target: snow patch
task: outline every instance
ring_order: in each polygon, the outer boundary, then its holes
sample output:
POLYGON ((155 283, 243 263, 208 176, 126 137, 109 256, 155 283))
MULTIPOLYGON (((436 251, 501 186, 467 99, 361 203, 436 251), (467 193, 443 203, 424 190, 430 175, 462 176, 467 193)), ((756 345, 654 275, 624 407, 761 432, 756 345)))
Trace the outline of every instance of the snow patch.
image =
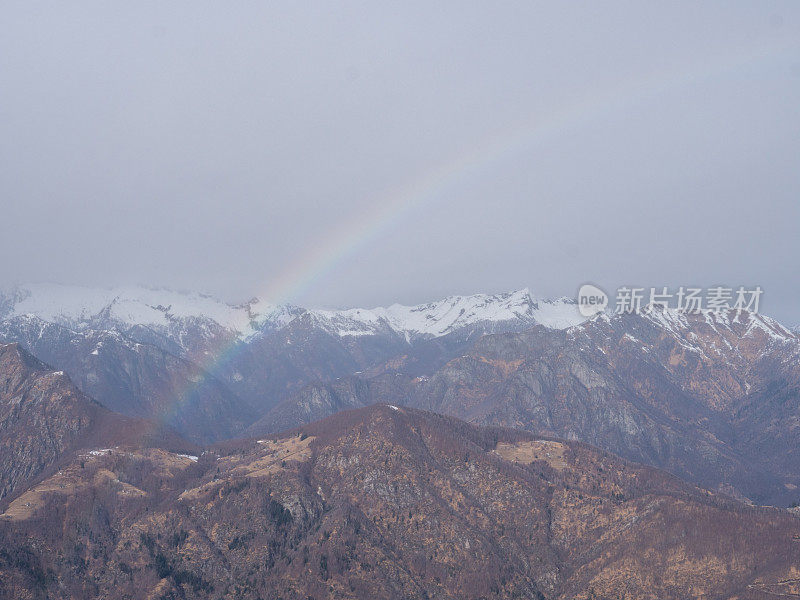
POLYGON ((114 448, 108 448, 104 449, 92 450, 87 453, 92 456, 101 456, 109 454, 113 449, 114 448))

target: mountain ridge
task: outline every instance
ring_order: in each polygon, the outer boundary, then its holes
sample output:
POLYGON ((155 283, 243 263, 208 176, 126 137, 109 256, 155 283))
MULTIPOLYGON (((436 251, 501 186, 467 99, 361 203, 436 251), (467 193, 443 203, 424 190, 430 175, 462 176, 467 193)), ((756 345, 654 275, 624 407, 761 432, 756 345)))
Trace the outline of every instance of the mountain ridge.
POLYGON ((46 472, 52 467, 70 456, 76 449, 109 444, 152 444, 190 449, 194 447, 169 429, 158 424, 113 413, 93 399, 80 392, 63 371, 56 371, 26 351, 18 344, 0 344, 0 434, 4 443, 0 449, 0 502, 14 494, 20 486, 46 472))
POLYGON ((112 288, 94 288, 53 284, 24 284, 4 293, 0 299, 0 318, 9 319, 31 314, 45 321, 62 324, 79 331, 94 326, 107 329, 114 325, 124 327, 142 326, 167 328, 177 320, 205 319, 236 333, 239 340, 245 340, 263 330, 279 329, 304 314, 309 314, 330 332, 343 336, 353 336, 373 334, 387 328, 404 337, 438 337, 473 324, 522 320, 526 324, 538 323, 555 328, 564 328, 583 321, 574 301, 566 298, 539 300, 533 298, 528 289, 496 294, 453 295, 436 301, 410 306, 395 304, 385 307, 332 310, 303 308, 290 305, 276 305, 255 298, 239 304, 230 304, 204 294, 132 286, 112 288))
POLYGON ((748 507, 691 485, 657 469, 631 463, 585 444, 501 428, 478 426, 435 413, 383 404, 342 413, 299 429, 263 439, 225 443, 195 457, 147 449, 89 453, 23 494, 0 517, 0 593, 10 597, 219 598, 306 600, 310 598, 389 598, 596 600, 603 598, 759 600, 769 594, 792 594, 796 588, 800 521, 785 510, 748 507))
POLYGON ((748 313, 682 315, 655 311, 646 315, 601 315, 565 331, 534 327, 525 331, 484 335, 429 376, 415 377, 389 371, 364 374, 308 385, 270 410, 247 430, 248 435, 262 435, 324 417, 343 409, 383 402, 427 409, 482 424, 507 426, 587 442, 632 460, 660 467, 712 489, 723 485, 729 494, 784 506, 797 499, 798 479, 791 466, 800 454, 800 434, 792 417, 800 401, 800 338, 770 318, 748 313))

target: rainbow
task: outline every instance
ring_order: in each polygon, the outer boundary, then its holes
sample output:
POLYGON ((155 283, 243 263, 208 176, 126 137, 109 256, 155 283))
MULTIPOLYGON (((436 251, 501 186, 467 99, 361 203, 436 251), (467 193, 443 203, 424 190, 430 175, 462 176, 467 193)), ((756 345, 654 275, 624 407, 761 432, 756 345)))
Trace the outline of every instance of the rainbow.
MULTIPOLYGON (((289 304, 351 256, 357 254, 389 229, 398 225, 422 207, 428 207, 443 197, 444 192, 473 173, 490 167, 518 153, 591 123, 598 117, 622 111, 665 93, 686 88, 709 79, 741 72, 775 58, 800 51, 800 45, 792 38, 754 45, 740 52, 672 71, 653 73, 643 78, 630 79, 610 88, 587 95, 548 114, 534 113, 516 124, 485 139, 455 156, 438 164, 372 203, 369 208, 355 215, 350 215, 330 230, 325 238, 293 261, 259 293, 258 297, 275 304, 289 304)), ((237 340, 221 349, 201 365, 205 373, 213 376, 232 360, 243 344, 237 340)), ((200 389, 207 377, 202 377, 200 381, 189 386, 175 398, 175 403, 167 412, 175 411, 200 389)))

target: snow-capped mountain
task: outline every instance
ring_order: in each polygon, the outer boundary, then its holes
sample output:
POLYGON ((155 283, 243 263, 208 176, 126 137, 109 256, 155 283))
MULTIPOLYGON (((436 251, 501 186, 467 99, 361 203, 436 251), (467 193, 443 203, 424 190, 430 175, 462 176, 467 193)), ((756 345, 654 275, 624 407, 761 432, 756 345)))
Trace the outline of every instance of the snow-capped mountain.
POLYGON ((791 467, 800 455, 796 426, 800 393, 800 337, 769 317, 745 312, 686 314, 658 307, 639 315, 601 314, 585 321, 572 300, 538 301, 527 290, 495 295, 455 296, 419 306, 394 305, 370 309, 323 310, 274 305, 258 300, 232 305, 198 294, 132 288, 104 290, 42 285, 21 287, 0 297, 0 342, 15 342, 56 369, 64 371, 81 391, 121 414, 161 421, 194 442, 206 443, 241 435, 260 435, 296 426, 341 410, 381 402, 414 406, 489 424, 526 428, 596 444, 631 459, 667 468, 702 485, 717 486, 721 470, 734 474, 724 480, 748 498, 787 503, 800 481, 791 467), (758 475, 768 462, 769 476, 758 475))
POLYGON ((235 433, 253 415, 260 415, 305 384, 374 369, 425 375, 462 351, 481 334, 524 330, 538 324, 553 328, 566 327, 582 320, 573 302, 565 299, 550 302, 533 300, 527 290, 499 295, 456 296, 424 305, 410 307, 395 305, 383 309, 313 310, 286 305, 276 305, 257 299, 233 305, 205 295, 138 287, 98 288, 30 283, 0 295, 0 342, 17 342, 45 362, 66 372, 81 390, 111 408, 129 416, 163 419, 193 441, 206 441, 235 433))
POLYGON ((312 310, 321 325, 341 336, 370 335, 388 328, 402 335, 407 339, 441 337, 462 329, 478 327, 482 333, 493 332, 510 325, 516 329, 528 327, 538 324, 549 328, 562 329, 580 323, 586 319, 579 314, 575 301, 565 298, 554 300, 533 300, 528 289, 495 295, 480 294, 465 296, 452 296, 439 301, 415 306, 394 305, 369 309, 355 309, 336 311, 312 310))
MULTIPOLYGON (((787 346, 796 347, 800 341, 796 333, 770 317, 756 313, 735 310, 721 311, 703 310, 696 313, 688 313, 669 308, 655 307, 642 313, 640 318, 643 322, 652 324, 669 336, 685 350, 696 354, 719 357, 724 356, 727 361, 749 352, 751 346, 757 348, 762 354, 774 350, 776 346, 787 346)), ((612 322, 620 320, 615 316, 604 313, 595 317, 593 321, 610 326, 612 322)), ((577 328, 570 332, 574 335, 590 326, 588 321, 585 327, 577 328)), ((636 340, 632 329, 627 335, 629 339, 636 340)))
POLYGON ((137 326, 166 328, 177 322, 201 319, 212 321, 221 327, 246 337, 266 325, 282 326, 292 318, 292 307, 282 307, 254 300, 237 305, 226 303, 204 294, 138 287, 93 288, 53 284, 27 284, 4 294, 0 304, 5 310, 0 316, 5 319, 26 315, 36 317, 44 321, 62 325, 78 331, 93 328, 130 327, 137 326))
POLYGON ((309 310, 286 305, 276 305, 257 299, 235 305, 201 294, 140 287, 94 288, 48 284, 27 284, 4 294, 0 301, 0 317, 6 320, 24 316, 31 316, 78 331, 90 329, 125 329, 135 327, 169 330, 179 324, 204 322, 227 331, 245 340, 262 331, 280 329, 306 313, 321 329, 342 337, 372 335, 393 332, 408 339, 441 337, 465 328, 478 328, 482 332, 523 328, 537 324, 559 329, 571 326, 583 321, 574 301, 566 298, 555 300, 534 300, 527 289, 509 293, 489 295, 452 296, 436 302, 414 306, 392 305, 386 308, 333 310, 309 310))
POLYGON ((686 313, 657 307, 643 314, 602 314, 568 329, 533 327, 525 331, 479 337, 431 373, 420 377, 403 371, 378 370, 368 374, 310 383, 273 408, 247 430, 250 435, 263 436, 298 426, 337 412, 380 402, 426 409, 479 423, 526 429, 590 443, 637 461, 668 469, 686 479, 760 502, 790 503, 800 485, 796 467, 800 451, 800 436, 797 418, 800 401, 800 338, 773 319, 745 311, 686 313))

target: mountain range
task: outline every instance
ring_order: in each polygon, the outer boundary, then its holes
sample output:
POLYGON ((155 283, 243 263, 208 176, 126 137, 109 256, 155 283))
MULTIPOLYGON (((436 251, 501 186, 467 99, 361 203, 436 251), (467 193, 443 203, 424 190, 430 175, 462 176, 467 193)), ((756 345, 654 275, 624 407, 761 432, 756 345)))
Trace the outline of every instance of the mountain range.
POLYGON ((690 481, 758 503, 786 505, 798 500, 798 457, 800 434, 798 430, 800 338, 768 317, 746 313, 687 315, 658 310, 646 315, 604 315, 565 331, 536 327, 524 331, 482 336, 466 353, 451 360, 429 376, 413 377, 386 370, 310 385, 277 406, 248 429, 249 435, 262 435, 309 422, 341 410, 386 401, 448 414, 476 423, 506 426, 591 443, 633 460, 664 468, 690 481))
MULTIPOLYGON (((478 426, 430 412, 387 404, 344 412, 293 431, 261 439, 233 441, 192 451, 176 438, 154 438, 146 431, 111 441, 103 436, 79 436, 61 453, 55 465, 0 502, 0 596, 11 598, 471 598, 595 599, 602 598, 737 598, 790 597, 799 589, 800 521, 787 510, 751 507, 691 485, 664 472, 627 461, 584 444, 502 428, 478 426)), ((79 395, 63 376, 47 371, 16 345, 0 348, 0 375, 17 372, 18 380, 0 396, 1 407, 22 407, 30 422, 44 416, 51 427, 81 434, 68 416, 96 406, 79 395), (62 396, 39 397, 30 391, 49 378, 65 386, 62 396)), ((17 437, 18 431, 4 429, 4 439, 17 437)))
POLYGON ((219 598, 728 598, 793 597, 800 594, 799 527, 795 509, 800 493, 800 336, 769 317, 745 311, 685 313, 653 306, 641 314, 580 316, 573 300, 535 300, 526 290, 498 295, 457 296, 424 305, 335 311, 271 305, 257 299, 235 306, 198 294, 131 288, 106 290, 33 284, 4 293, 0 301, 0 537, 0 597, 219 598))
POLYGON ((304 384, 351 374, 402 356, 408 373, 429 373, 484 333, 524 329, 537 323, 560 328, 582 321, 574 302, 564 299, 552 302, 533 300, 527 291, 496 295, 458 296, 421 306, 329 311, 270 305, 257 299, 235 306, 202 295, 141 288, 97 289, 52 285, 27 285, 5 293, 0 299, 0 341, 18 342, 43 361, 65 371, 81 390, 117 412, 136 417, 160 419, 197 443, 232 437, 304 384))
POLYGON ((194 443, 205 444, 235 437, 264 435, 311 422, 345 409, 385 402, 428 409, 478 423, 518 428, 588 442, 633 460, 666 469, 690 481, 757 503, 787 505, 798 500, 800 481, 794 469, 799 453, 797 421, 800 340, 796 333, 766 316, 745 312, 685 314, 659 307, 640 315, 600 315, 585 320, 572 300, 534 300, 527 290, 497 295, 457 296, 419 306, 331 311, 272 305, 256 299, 236 307, 199 294, 137 288, 99 289, 32 284, 3 295, 0 341, 17 342, 40 359, 67 373, 82 392, 122 415, 161 422, 194 443))

